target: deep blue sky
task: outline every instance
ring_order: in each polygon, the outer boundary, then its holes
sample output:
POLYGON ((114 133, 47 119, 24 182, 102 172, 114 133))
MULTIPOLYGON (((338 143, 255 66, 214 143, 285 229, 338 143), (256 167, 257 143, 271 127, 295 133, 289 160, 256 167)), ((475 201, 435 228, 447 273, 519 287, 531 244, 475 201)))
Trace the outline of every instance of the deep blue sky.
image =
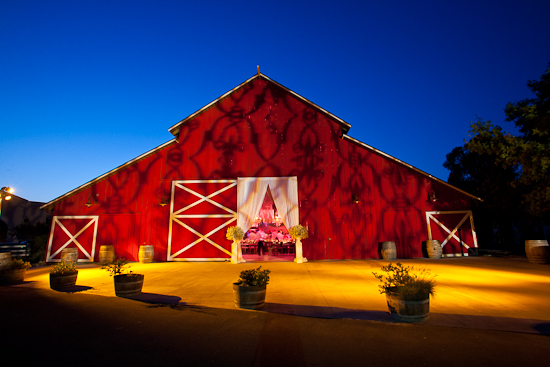
POLYGON ((446 181, 449 172, 442 167, 446 154, 467 139, 470 122, 479 116, 513 131, 513 125, 504 121, 505 103, 531 97, 525 82, 542 76, 550 59, 550 1, 463 1, 219 1, 50 1, 0 0, 0 155, 0 186, 13 186, 19 196, 35 201, 49 201, 171 139, 168 128, 255 74, 259 64, 261 72, 351 124, 349 135, 446 181))

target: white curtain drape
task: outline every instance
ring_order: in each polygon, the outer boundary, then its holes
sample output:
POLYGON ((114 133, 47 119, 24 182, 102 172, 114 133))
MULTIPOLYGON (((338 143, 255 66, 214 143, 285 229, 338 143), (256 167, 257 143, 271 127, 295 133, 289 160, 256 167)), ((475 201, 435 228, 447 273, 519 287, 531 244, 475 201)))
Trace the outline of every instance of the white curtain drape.
POLYGON ((299 224, 299 212, 297 182, 297 177, 260 177, 238 178, 237 183, 237 224, 245 233, 251 227, 260 209, 269 186, 275 204, 278 210, 278 213, 286 227, 289 228, 299 224))
POLYGON ((299 224, 299 211, 298 200, 297 181, 297 177, 290 177, 286 178, 280 178, 269 182, 269 186, 272 194, 275 205, 278 209, 278 213, 286 227, 289 229, 294 226, 299 224))

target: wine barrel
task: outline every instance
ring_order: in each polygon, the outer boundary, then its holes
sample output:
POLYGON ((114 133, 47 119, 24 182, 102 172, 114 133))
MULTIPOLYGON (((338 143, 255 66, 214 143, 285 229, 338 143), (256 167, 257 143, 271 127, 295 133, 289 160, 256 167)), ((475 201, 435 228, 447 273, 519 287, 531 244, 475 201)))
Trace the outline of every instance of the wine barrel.
POLYGON ((78 259, 78 248, 66 248, 62 250, 61 255, 61 261, 64 262, 71 261, 75 263, 77 263, 78 259))
POLYGON ((233 289, 235 306, 238 308, 251 309, 258 309, 262 308, 265 304, 266 286, 242 286, 238 283, 233 283, 233 289))
POLYGON ((113 245, 102 245, 101 247, 100 245, 99 256, 99 263, 103 265, 104 264, 108 264, 113 262, 115 258, 115 254, 114 247, 113 245))
POLYGON ((12 261, 12 257, 10 252, 5 252, 7 253, 0 253, 0 270, 8 266, 12 261))
POLYGON ((1 285, 8 284, 15 284, 23 282, 26 272, 26 268, 22 269, 5 269, 4 271, 0 272, 0 283, 1 285))
POLYGON ((140 262, 143 263, 149 263, 153 261, 154 257, 154 247, 151 245, 144 245, 140 246, 138 257, 140 262))
POLYGON ((426 243, 426 247, 427 253, 429 258, 438 259, 442 258, 442 249, 441 244, 439 240, 427 240, 426 243))
POLYGON ((396 247, 395 242, 391 241, 384 241, 386 242, 381 242, 380 247, 381 245, 381 254, 383 259, 388 260, 395 260, 396 258, 396 247))
POLYGON ((406 300, 398 296, 386 294, 386 298, 391 317, 397 320, 410 323, 415 322, 421 322, 427 320, 429 317, 429 296, 425 299, 412 301, 406 300))
POLYGON ((525 249, 528 260, 532 263, 541 264, 545 264, 549 262, 550 250, 549 243, 545 240, 525 240, 525 249))
POLYGON ((114 276, 115 295, 118 297, 130 297, 138 295, 141 293, 144 281, 144 274, 122 274, 120 275, 114 276))
POLYGON ((78 274, 78 270, 77 272, 66 274, 50 274, 50 289, 58 290, 66 288, 75 286, 78 274))

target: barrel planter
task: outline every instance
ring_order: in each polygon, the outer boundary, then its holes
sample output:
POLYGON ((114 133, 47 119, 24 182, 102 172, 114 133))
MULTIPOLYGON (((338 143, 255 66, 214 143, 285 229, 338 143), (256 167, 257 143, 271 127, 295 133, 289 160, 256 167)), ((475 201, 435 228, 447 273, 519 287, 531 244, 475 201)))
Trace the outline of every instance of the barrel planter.
POLYGON ((545 264, 549 262, 550 248, 546 240, 525 240, 525 251, 529 262, 539 264, 545 264))
POLYGON ((235 305, 237 308, 250 309, 261 309, 265 304, 266 286, 241 286, 240 283, 233 283, 233 290, 235 305))
POLYGON ((407 295, 401 295, 393 293, 386 293, 387 304, 392 318, 396 320, 409 323, 426 321, 429 317, 429 294, 407 295))
POLYGON ((26 272, 26 268, 24 269, 4 269, 0 270, 0 284, 7 285, 21 283, 25 280, 24 279, 26 272))
POLYGON ((100 245, 99 256, 99 263, 103 265, 108 264, 113 262, 115 258, 115 254, 114 247, 113 245, 102 245, 101 247, 100 245))
POLYGON ((382 257, 385 260, 395 260, 396 258, 396 247, 395 242, 391 241, 380 242, 380 249, 382 257))
POLYGON ((438 259, 442 258, 442 249, 441 244, 439 240, 427 240, 426 243, 426 250, 429 258, 438 259))
POLYGON ((139 262, 144 263, 149 263, 153 261, 154 255, 154 247, 151 245, 143 245, 139 247, 138 259, 139 257, 139 262))
POLYGON ((5 252, 7 253, 0 253, 0 270, 5 268, 12 260, 12 257, 10 252, 5 252))
POLYGON ((121 297, 130 297, 135 296, 140 294, 142 290, 144 279, 144 274, 122 274, 114 276, 114 280, 115 292, 116 296, 121 297))
POLYGON ((78 259, 78 248, 66 248, 62 250, 61 255, 61 261, 71 261, 75 263, 77 263, 78 259))
POLYGON ((70 287, 75 286, 78 274, 78 271, 73 273, 61 274, 50 274, 50 288, 55 290, 59 290, 70 287))

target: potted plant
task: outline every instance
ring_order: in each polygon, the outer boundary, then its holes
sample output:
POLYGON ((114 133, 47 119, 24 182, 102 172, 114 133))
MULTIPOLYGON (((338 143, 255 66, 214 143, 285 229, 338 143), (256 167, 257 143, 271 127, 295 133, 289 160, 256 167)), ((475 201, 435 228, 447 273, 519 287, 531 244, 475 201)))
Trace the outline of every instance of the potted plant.
POLYGON ((26 269, 30 267, 30 263, 19 259, 14 259, 9 262, 4 268, 0 270, 0 284, 14 284, 19 283, 24 281, 24 277, 26 272, 26 269))
POLYGON ((386 294, 386 299, 392 318, 406 322, 420 322, 428 319, 429 315, 429 303, 430 295, 433 297, 435 293, 435 281, 429 270, 425 268, 415 268, 411 266, 403 266, 400 262, 395 265, 391 263, 380 268, 386 274, 379 274, 373 271, 373 275, 380 281, 379 290, 381 294, 386 294))
POLYGON ((232 226, 227 229, 226 236, 227 239, 233 241, 232 245, 232 249, 231 253, 232 253, 231 263, 235 264, 241 262, 245 262, 242 258, 242 253, 239 248, 240 241, 244 238, 244 231, 240 227, 236 226, 232 226))
POLYGON ((302 256, 302 246, 301 239, 305 239, 308 238, 308 229, 302 225, 298 224, 298 225, 291 227, 289 231, 289 236, 296 241, 296 257, 293 262, 300 263, 307 262, 307 258, 302 256))
POLYGON ((140 294, 142 290, 144 279, 144 274, 135 274, 131 271, 128 270, 130 267, 127 260, 123 258, 118 258, 103 267, 109 272, 110 276, 114 277, 115 294, 119 297, 131 297, 140 294))
POLYGON ((76 283, 78 272, 75 262, 71 261, 62 261, 52 267, 50 271, 50 288, 55 290, 59 290, 65 288, 74 286, 76 283))
POLYGON ((233 284, 233 289, 235 304, 237 308, 254 309, 259 309, 263 307, 265 303, 266 287, 270 279, 269 276, 271 270, 261 270, 261 265, 259 268, 242 271, 237 282, 233 284))

